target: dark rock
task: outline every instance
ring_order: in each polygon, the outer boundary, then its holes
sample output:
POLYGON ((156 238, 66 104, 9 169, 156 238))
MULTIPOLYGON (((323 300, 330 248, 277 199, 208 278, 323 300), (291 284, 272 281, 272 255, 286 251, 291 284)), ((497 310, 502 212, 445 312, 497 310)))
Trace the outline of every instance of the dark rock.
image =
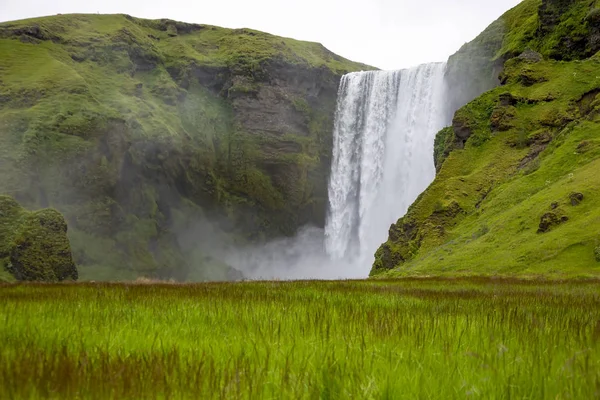
MULTIPOLYGON (((592 142, 588 141, 589 140, 584 140, 579 143, 576 149, 578 154, 581 154, 586 152, 589 151, 592 146, 592 142)), ((1 98, 0 100, 0 105, 1 103, 1 98)))
POLYGON ((529 153, 521 161, 519 165, 519 169, 523 169, 525 167, 538 157, 547 147, 552 140, 552 135, 547 132, 543 132, 528 139, 526 143, 530 148, 529 153))
POLYGON ((24 34, 19 37, 19 40, 24 43, 38 44, 42 41, 34 37, 28 36, 24 34))
POLYGON ((513 121, 515 117, 516 113, 516 108, 511 105, 507 106, 499 106, 494 109, 490 118, 490 124, 493 131, 498 131, 500 132, 507 131, 513 128, 513 121))
POLYGON ((82 62, 86 60, 86 57, 84 55, 78 54, 71 54, 71 59, 72 59, 77 62, 82 62))
POLYGON ((553 202, 551 205, 551 209, 554 210, 558 208, 559 204, 558 202, 553 202))
POLYGON ((506 107, 509 106, 514 106, 518 103, 520 99, 517 97, 508 92, 506 92, 499 95, 500 106, 506 107))
POLYGON ((552 228, 561 224, 568 221, 568 217, 555 212, 549 212, 544 214, 541 218, 539 226, 537 233, 543 233, 547 232, 552 229, 552 228))
POLYGON ((464 142, 473 134, 472 130, 467 121, 460 117, 457 113, 453 119, 452 126, 455 134, 457 138, 458 138, 464 142))
POLYGON ((539 53, 532 50, 528 48, 522 53, 518 56, 518 58, 528 63, 535 63, 540 62, 543 60, 543 56, 539 53))
POLYGON ((600 89, 594 89, 582 95, 582 96, 577 102, 579 110, 580 116, 589 118, 593 117, 598 114, 597 108, 598 104, 597 98, 600 93, 600 89))
POLYGON ((544 131, 544 132, 539 133, 531 137, 527 140, 527 145, 531 147, 532 146, 536 145, 549 144, 552 140, 552 135, 548 132, 544 131))
POLYGON ((141 83, 137 83, 135 86, 135 95, 138 97, 142 96, 143 92, 143 84, 141 83))
POLYGON ((390 270, 402 263, 406 261, 399 252, 392 249, 391 244, 388 242, 382 245, 377 251, 375 257, 375 262, 371 274, 373 274, 381 271, 390 270))
POLYGON ((523 85, 527 87, 533 86, 535 84, 546 82, 548 81, 547 77, 538 75, 538 74, 528 70, 524 69, 519 75, 519 79, 522 84, 523 85))
POLYGON ((583 200, 584 199, 584 195, 581 193, 572 193, 569 195, 570 201, 572 206, 576 206, 580 204, 583 200))
POLYGON ((422 222, 418 223, 409 215, 402 218, 395 224, 392 224, 388 233, 389 237, 388 241, 379 248, 375 255, 375 261, 372 268, 371 275, 376 274, 381 271, 392 269, 405 262, 413 258, 419 249, 425 236, 430 235, 441 237, 446 234, 446 228, 457 216, 465 212, 456 201, 444 207, 440 204, 434 212, 422 222))

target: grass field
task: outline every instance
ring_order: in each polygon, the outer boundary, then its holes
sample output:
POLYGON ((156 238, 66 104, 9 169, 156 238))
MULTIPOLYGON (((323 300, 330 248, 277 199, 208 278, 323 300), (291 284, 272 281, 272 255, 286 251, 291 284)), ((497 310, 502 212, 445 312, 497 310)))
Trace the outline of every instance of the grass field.
POLYGON ((279 282, 181 285, 107 284, 23 285, 0 285, 0 398, 186 398, 356 399, 385 398, 588 399, 600 397, 600 281, 538 282, 491 279, 431 280, 319 282, 279 282))

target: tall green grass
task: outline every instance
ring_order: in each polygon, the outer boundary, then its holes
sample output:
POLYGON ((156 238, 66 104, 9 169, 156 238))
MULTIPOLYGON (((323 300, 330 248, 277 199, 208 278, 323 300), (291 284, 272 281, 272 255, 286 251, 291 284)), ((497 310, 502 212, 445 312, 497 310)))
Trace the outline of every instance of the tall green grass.
POLYGON ((94 284, 35 285, 7 285, 0 287, 0 398, 189 398, 358 399, 475 398, 498 399, 521 398, 585 399, 600 397, 600 281, 539 283, 511 280, 462 279, 458 280, 429 280, 261 283, 174 285, 94 284))

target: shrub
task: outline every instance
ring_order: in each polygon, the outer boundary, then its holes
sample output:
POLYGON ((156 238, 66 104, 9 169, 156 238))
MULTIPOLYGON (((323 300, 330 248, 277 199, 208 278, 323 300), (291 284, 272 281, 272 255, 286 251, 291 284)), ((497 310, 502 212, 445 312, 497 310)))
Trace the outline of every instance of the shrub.
POLYGON ((596 261, 600 262, 600 246, 597 246, 595 249, 595 257, 596 261))

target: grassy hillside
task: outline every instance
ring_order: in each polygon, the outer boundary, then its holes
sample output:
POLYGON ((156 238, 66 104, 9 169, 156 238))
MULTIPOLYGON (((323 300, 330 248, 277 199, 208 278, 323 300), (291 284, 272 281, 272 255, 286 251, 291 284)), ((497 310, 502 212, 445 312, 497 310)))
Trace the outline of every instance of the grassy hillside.
POLYGON ((338 78, 345 72, 370 68, 338 57, 319 44, 297 41, 247 29, 234 30, 162 20, 143 20, 124 15, 63 15, 0 24, 0 192, 11 195, 30 208, 54 206, 67 216, 76 261, 81 265, 82 278, 123 279, 144 275, 183 279, 193 273, 200 279, 225 279, 228 270, 208 258, 203 250, 212 245, 195 239, 199 230, 223 232, 222 240, 259 240, 264 237, 293 233, 297 227, 306 223, 320 224, 324 219, 332 124, 338 78))
POLYGON ((600 96, 600 59, 595 41, 598 22, 594 16, 600 12, 588 1, 525 1, 507 15, 520 16, 516 25, 508 25, 496 55, 506 58, 501 76, 502 86, 487 92, 459 110, 454 117, 453 126, 438 133, 435 157, 439 172, 435 180, 411 207, 406 216, 391 227, 388 241, 378 250, 372 273, 387 276, 465 274, 514 275, 600 275, 600 178, 597 172, 600 167, 600 96), (570 29, 575 24, 580 28, 570 29))
POLYGON ((18 285, 1 287, 3 298, 0 307, 2 350, 0 354, 0 398, 89 399, 191 398, 214 399, 376 399, 554 398, 596 399, 600 382, 600 285, 597 281, 549 283, 512 280, 437 280, 305 282, 267 282, 187 285, 135 284, 18 285))

